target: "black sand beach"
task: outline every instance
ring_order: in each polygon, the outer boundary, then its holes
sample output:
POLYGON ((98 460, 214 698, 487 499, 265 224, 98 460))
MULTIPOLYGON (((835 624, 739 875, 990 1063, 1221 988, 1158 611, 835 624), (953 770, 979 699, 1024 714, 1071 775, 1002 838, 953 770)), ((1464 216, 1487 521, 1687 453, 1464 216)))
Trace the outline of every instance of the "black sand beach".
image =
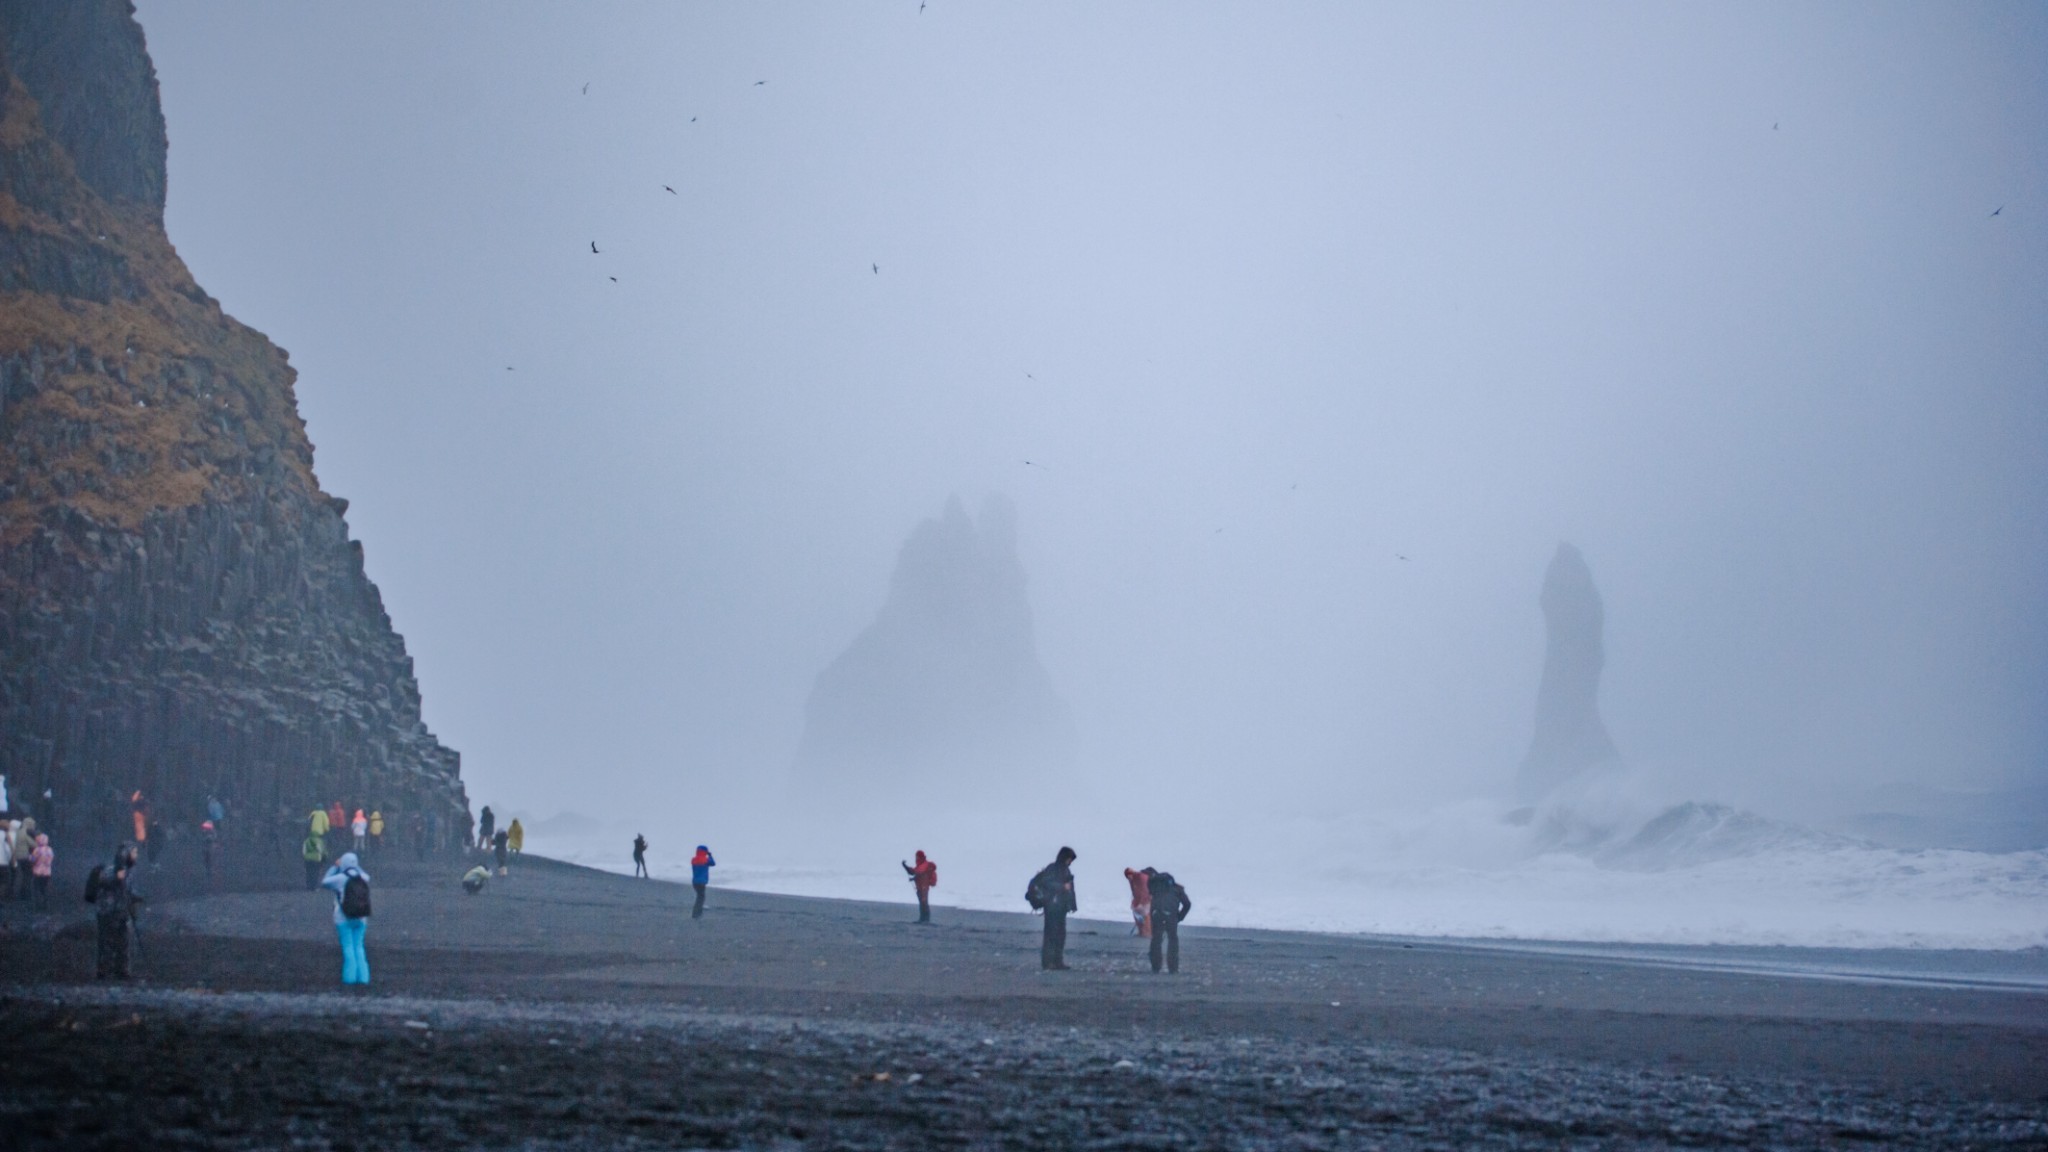
POLYGON ((167 901, 153 910, 135 982, 93 985, 87 922, 25 921, 11 909, 0 949, 0 1034, 33 1042, 0 1044, 0 1142, 16 1147, 1215 1147, 2048 1147, 2048 994, 2034 988, 1816 978, 1688 965, 1683 954, 1640 956, 1187 928, 1182 975, 1155 978, 1124 925, 1075 921, 1067 973, 1038 972, 1033 917, 939 909, 935 926, 912 925, 912 908, 716 891, 705 920, 688 919, 689 889, 533 860, 478 898, 461 894, 451 868, 382 863, 370 942, 374 986, 344 994, 324 895, 263 891, 167 901))

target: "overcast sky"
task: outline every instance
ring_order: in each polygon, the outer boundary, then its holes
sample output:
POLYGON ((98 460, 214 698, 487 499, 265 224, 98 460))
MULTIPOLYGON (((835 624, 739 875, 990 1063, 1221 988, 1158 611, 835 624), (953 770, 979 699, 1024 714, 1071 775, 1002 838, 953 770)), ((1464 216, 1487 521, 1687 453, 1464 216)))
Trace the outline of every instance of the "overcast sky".
POLYGON ((1536 592, 1558 540, 1581 546, 1608 605, 1607 722, 1627 759, 1686 793, 1817 818, 1908 796, 1903 786, 2040 787, 2048 771, 2048 9, 2037 5, 965 5, 204 4, 141 0, 170 128, 169 233, 205 288, 291 353, 324 487, 338 495, 419 670, 430 725, 462 754, 472 798, 603 812, 777 777, 794 753, 811 678, 873 617, 903 537, 951 495, 1014 497, 1044 663, 1074 711, 1092 777, 1178 779, 1192 802, 1340 807, 1400 796, 1506 796, 1528 738, 1543 641, 1536 592))

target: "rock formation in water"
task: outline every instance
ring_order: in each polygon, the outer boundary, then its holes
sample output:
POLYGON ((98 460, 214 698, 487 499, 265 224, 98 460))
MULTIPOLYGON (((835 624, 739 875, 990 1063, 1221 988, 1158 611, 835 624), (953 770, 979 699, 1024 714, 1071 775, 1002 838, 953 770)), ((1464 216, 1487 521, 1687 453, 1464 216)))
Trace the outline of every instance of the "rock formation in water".
POLYGON ((403 810, 466 811, 458 758, 424 727, 414 670, 343 519, 346 502, 320 491, 285 352, 231 318, 193 280, 164 233, 166 131, 152 65, 128 0, 0 0, 0 558, 0 772, 33 810, 47 789, 81 852, 124 814, 127 794, 142 789, 160 819, 188 823, 211 792, 250 816, 331 799, 403 810))
POLYGON ((1563 784, 1590 771, 1619 764, 1619 755, 1598 713, 1598 688, 1604 662, 1602 602, 1581 552, 1570 543, 1561 543, 1548 568, 1540 597, 1547 630, 1546 657, 1539 686, 1534 733, 1517 780, 1517 799, 1524 804, 1540 801, 1563 784))
POLYGON ((1073 724, 1036 653, 1025 575, 1016 552, 1014 509, 1006 500, 993 496, 973 520, 954 498, 941 517, 920 523, 901 549, 886 602, 874 622, 819 675, 809 698, 797 764, 800 777, 839 796, 882 798, 915 789, 960 797, 1012 799, 1032 792, 1033 781, 1070 770, 1076 750, 1073 724))

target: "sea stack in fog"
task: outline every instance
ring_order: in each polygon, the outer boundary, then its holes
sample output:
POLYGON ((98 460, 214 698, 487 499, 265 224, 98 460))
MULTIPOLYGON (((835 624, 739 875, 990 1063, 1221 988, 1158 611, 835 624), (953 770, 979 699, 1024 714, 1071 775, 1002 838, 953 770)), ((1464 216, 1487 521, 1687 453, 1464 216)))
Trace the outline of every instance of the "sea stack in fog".
POLYGON ((1619 755, 1598 712, 1598 687, 1604 660, 1602 601, 1581 552, 1569 543, 1561 543, 1547 569, 1540 600, 1547 631, 1546 656, 1538 691, 1534 734, 1517 779, 1517 799, 1524 804, 1539 801, 1573 778, 1594 769, 1619 763, 1619 755))
POLYGON ((940 517, 919 524, 901 548, 886 601, 876 619, 820 674, 810 694, 797 764, 799 775, 837 795, 884 798, 911 788, 980 799, 1014 800, 1032 791, 1034 779, 1070 769, 1076 748, 1072 720, 1037 655, 1023 569, 1017 555, 1014 508, 1006 499, 992 496, 973 519, 955 497, 940 517))

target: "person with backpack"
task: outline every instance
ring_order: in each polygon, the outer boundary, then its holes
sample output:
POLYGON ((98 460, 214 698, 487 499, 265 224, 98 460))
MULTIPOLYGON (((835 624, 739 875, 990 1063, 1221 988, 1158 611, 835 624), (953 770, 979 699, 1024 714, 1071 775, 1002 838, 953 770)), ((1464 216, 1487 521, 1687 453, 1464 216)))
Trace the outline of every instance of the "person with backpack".
POLYGON ((130 977, 130 933, 142 899, 132 886, 137 853, 133 845, 124 845, 115 855, 112 866, 96 865, 87 878, 85 900, 95 906, 96 946, 96 979, 126 979, 130 977))
POLYGON ((302 859, 305 869, 307 891, 317 890, 322 880, 326 858, 326 847, 323 834, 310 832, 302 844, 302 859))
POLYGON ((321 886, 333 894, 335 902, 333 916, 342 953, 342 984, 370 984, 370 970, 364 946, 367 925, 371 912, 370 880, 361 868, 356 853, 349 852, 342 855, 321 881, 321 886))
POLYGON ((1169 872, 1153 872, 1148 886, 1152 901, 1151 912, 1152 928, 1149 955, 1152 971, 1156 974, 1161 971, 1163 958, 1167 972, 1177 975, 1179 958, 1178 927, 1191 910, 1192 906, 1184 888, 1177 883, 1169 872))
POLYGON ((711 868, 716 866, 716 862, 707 846, 699 844, 691 861, 692 883, 695 894, 695 900, 692 913, 692 919, 700 919, 704 911, 707 887, 711 868))
POLYGON ((636 833, 632 848, 632 857, 635 868, 635 876, 639 878, 649 878, 649 874, 645 856, 648 845, 643 834, 636 833))
POLYGON ((1041 955, 1042 970, 1063 971, 1068 967, 1064 962, 1064 948, 1066 940, 1066 917, 1078 909, 1071 863, 1078 857, 1073 848, 1062 846, 1054 861, 1034 876, 1027 887, 1026 898, 1031 907, 1044 915, 1041 955))
POLYGON ((492 838, 491 845, 494 853, 497 866, 497 873, 500 877, 509 875, 508 856, 509 830, 499 829, 492 838))
POLYGON ((54 856, 47 834, 37 833, 36 847, 30 855, 31 874, 35 912, 42 913, 48 912, 48 891, 51 878, 54 856))
POLYGON ((924 851, 918 850, 915 854, 916 865, 900 862, 915 890, 919 908, 918 923, 931 923, 928 891, 938 883, 936 863, 928 859, 924 851))

